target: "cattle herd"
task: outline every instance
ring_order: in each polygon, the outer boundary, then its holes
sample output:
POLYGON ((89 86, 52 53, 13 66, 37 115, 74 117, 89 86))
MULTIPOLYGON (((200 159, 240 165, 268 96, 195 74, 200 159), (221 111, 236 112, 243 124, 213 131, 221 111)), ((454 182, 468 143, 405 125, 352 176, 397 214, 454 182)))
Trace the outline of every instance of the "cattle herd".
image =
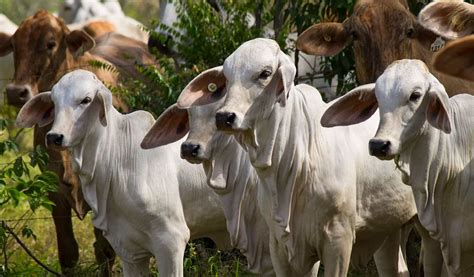
MULTIPOLYGON (((184 250, 189 239, 208 237, 221 249, 238 248, 246 258, 250 272, 268 276, 317 276, 320 264, 324 266, 324 276, 346 276, 350 266, 360 270, 373 258, 380 276, 408 276, 406 246, 409 232, 415 227, 421 237, 420 265, 424 276, 474 276, 474 82, 474 6, 457 0, 441 0, 428 4, 416 18, 410 13, 406 0, 358 0, 351 16, 342 23, 318 23, 298 36, 297 47, 308 55, 331 56, 351 46, 355 53, 356 72, 361 85, 329 103, 324 102, 319 91, 309 84, 295 85, 296 66, 272 39, 258 38, 245 42, 226 58, 222 65, 206 70, 194 78, 184 89, 176 102, 155 119, 146 111, 129 112, 126 104, 105 86, 118 84, 123 76, 140 77, 130 65, 136 62, 147 64, 155 62, 146 45, 148 38, 137 22, 123 14, 117 1, 109 0, 98 10, 77 1, 66 1, 58 17, 45 11, 40 11, 24 20, 18 27, 9 25, 0 36, 1 73, 14 65, 13 82, 6 86, 7 103, 21 107, 16 122, 19 127, 34 127, 34 144, 47 146, 50 157, 48 168, 60 175, 59 191, 51 194, 61 268, 66 275, 78 262, 78 247, 72 231, 71 208, 81 218, 92 209, 96 240, 94 245, 97 262, 107 264, 102 273, 109 275, 116 254, 120 257, 124 276, 149 276, 150 257, 155 257, 160 276, 182 276, 184 250), (90 67, 91 59, 117 66, 118 73, 90 67)), ((164 23, 170 15, 160 14, 164 23)), ((175 12, 169 2, 167 9, 175 12)))

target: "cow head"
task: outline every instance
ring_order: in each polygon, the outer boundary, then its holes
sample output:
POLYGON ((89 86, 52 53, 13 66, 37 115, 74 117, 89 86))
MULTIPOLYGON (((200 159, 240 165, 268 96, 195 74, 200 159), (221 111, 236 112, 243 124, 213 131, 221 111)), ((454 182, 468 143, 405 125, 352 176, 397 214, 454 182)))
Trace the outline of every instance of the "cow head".
POLYGON ((416 42, 427 48, 437 39, 435 35, 418 24, 415 17, 411 13, 405 0, 360 0, 355 4, 353 15, 342 23, 323 23, 315 24, 300 35, 297 41, 297 48, 306 53, 319 56, 332 56, 337 54, 352 42, 355 58, 356 71, 359 82, 363 84, 375 82, 376 78, 380 75, 389 64, 396 60, 407 58, 413 58, 417 55, 414 48, 416 42))
POLYGON ((351 91, 339 99, 327 109, 321 120, 321 124, 326 127, 355 124, 368 119, 376 110, 378 105, 380 112, 380 120, 379 127, 375 136, 369 143, 369 153, 382 159, 391 159, 402 152, 418 136, 424 133, 428 124, 447 133, 451 133, 451 121, 449 117, 449 100, 444 88, 439 82, 428 70, 425 64, 418 60, 401 60, 391 64, 377 80, 376 84, 370 84, 359 87, 351 91))
POLYGON ((232 54, 226 59, 223 68, 223 72, 227 82, 226 86, 227 94, 224 106, 216 113, 216 125, 219 130, 225 131, 233 133, 238 132, 247 131, 253 128, 256 121, 268 118, 277 102, 282 106, 285 106, 288 95, 293 85, 296 69, 289 57, 280 50, 279 46, 275 41, 268 39, 254 39, 243 44, 232 54))
POLYGON ((216 73, 223 71, 221 66, 205 71, 192 80, 186 87, 181 94, 178 100, 178 104, 173 105, 160 115, 157 121, 145 137, 142 143, 142 147, 146 149, 156 147, 179 140, 189 131, 188 139, 181 145, 181 157, 192 163, 200 163, 211 159, 213 143, 219 143, 215 141, 217 130, 215 122, 215 114, 222 105, 224 100, 225 88, 225 78, 221 78, 224 82, 217 85, 212 81, 216 73), (205 105, 199 105, 199 101, 206 101, 205 105), (180 110, 179 106, 185 106, 186 108, 180 110))
POLYGON ((107 120, 109 112, 112 108, 112 96, 110 92, 98 79, 92 72, 81 70, 77 70, 63 76, 53 88, 51 92, 44 92, 35 96, 24 105, 17 116, 17 125, 20 127, 31 127, 35 125, 43 126, 53 122, 53 126, 46 136, 46 146, 60 150, 73 147, 81 143, 84 137, 92 131, 97 130, 100 126, 107 126, 107 120))
POLYGON ((21 106, 40 91, 45 91, 50 90, 52 86, 61 76, 65 74, 68 67, 75 59, 94 46, 94 40, 84 32, 78 30, 70 32, 63 21, 45 11, 39 11, 35 15, 24 20, 21 24, 16 32, 11 36, 5 35, 0 35, 0 57, 13 51, 15 72, 13 82, 7 86, 7 102, 12 105, 21 106))

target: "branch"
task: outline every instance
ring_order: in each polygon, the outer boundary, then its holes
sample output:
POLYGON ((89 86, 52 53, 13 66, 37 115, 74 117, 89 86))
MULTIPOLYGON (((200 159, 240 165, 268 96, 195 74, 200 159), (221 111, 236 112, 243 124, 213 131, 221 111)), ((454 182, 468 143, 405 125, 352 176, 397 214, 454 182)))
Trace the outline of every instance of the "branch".
POLYGON ((13 237, 25 251, 37 264, 50 273, 56 276, 62 276, 59 273, 51 269, 36 258, 33 254, 27 247, 13 231, 6 223, 5 221, 2 221, 2 227, 9 233, 10 233, 13 237))
POLYGON ((285 1, 283 0, 275 0, 274 21, 274 25, 275 39, 277 39, 282 28, 284 21, 283 15, 282 12, 284 5, 285 1))

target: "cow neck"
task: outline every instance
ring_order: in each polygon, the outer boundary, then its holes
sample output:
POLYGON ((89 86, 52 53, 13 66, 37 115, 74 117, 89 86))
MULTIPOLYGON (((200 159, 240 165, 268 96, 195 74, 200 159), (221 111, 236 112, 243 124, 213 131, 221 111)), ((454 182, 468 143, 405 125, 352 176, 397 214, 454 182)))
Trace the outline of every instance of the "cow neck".
POLYGON ((247 259, 249 268, 253 272, 262 272, 264 269, 264 258, 266 254, 261 249, 268 249, 268 228, 263 220, 258 206, 257 197, 257 187, 258 177, 248 158, 247 154, 234 138, 234 137, 217 132, 211 142, 212 148, 211 160, 203 163, 204 169, 208 179, 208 184, 213 188, 226 188, 216 190, 222 202, 232 246, 237 248, 243 252, 247 259))
POLYGON ((72 148, 72 159, 74 171, 78 173, 81 182, 84 198, 91 208, 94 214, 93 222, 95 227, 104 231, 108 231, 107 224, 107 205, 114 173, 114 169, 118 169, 117 162, 121 161, 116 149, 118 142, 114 140, 119 122, 121 115, 113 108, 108 110, 107 119, 107 126, 101 125, 100 121, 96 120, 89 130, 80 144, 72 148))
POLYGON ((293 201, 295 194, 299 195, 309 193, 301 191, 310 189, 307 183, 315 171, 314 165, 316 161, 319 146, 315 143, 318 139, 321 129, 318 122, 325 105, 319 93, 313 89, 304 93, 300 90, 305 87, 312 88, 304 84, 291 89, 286 105, 282 107, 276 102, 269 117, 264 119, 256 118, 253 135, 246 134, 243 139, 253 165, 256 169, 259 178, 267 191, 271 193, 273 225, 276 236, 286 243, 291 258, 294 254, 295 237, 291 236, 290 224, 292 212, 295 205, 293 201))
MULTIPOLYGON (((400 154, 400 159, 404 162, 409 164, 410 172, 409 182, 412 187, 420 221, 425 228, 429 231, 431 236, 437 240, 443 242, 443 251, 448 251, 453 258, 452 265, 460 264, 456 253, 460 253, 462 235, 456 234, 450 234, 452 226, 460 226, 459 218, 468 213, 468 209, 473 205, 474 201, 469 199, 469 179, 474 169, 474 164, 472 160, 472 151, 474 144, 474 132, 472 128, 474 124, 474 117, 472 112, 468 113, 469 109, 469 104, 463 106, 463 101, 457 101, 450 98, 450 114, 452 125, 452 134, 446 134, 426 122, 423 130, 416 139, 407 146, 405 151, 400 154)), ((471 97, 465 95, 462 97, 471 97)))

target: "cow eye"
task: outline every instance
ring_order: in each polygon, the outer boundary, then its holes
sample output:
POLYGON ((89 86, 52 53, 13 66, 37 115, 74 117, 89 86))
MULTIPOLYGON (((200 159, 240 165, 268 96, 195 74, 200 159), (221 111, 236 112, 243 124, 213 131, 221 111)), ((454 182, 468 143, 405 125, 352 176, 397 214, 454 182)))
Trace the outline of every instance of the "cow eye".
POLYGON ((413 27, 409 27, 407 30, 407 37, 410 38, 414 38, 415 32, 415 31, 413 27))
POLYGON ((47 46, 47 49, 50 50, 54 49, 55 45, 56 47, 56 42, 54 41, 49 41, 46 46, 47 46))
POLYGON ((351 35, 353 40, 359 39, 358 38, 358 36, 356 32, 355 31, 351 31, 351 35))
POLYGON ((87 104, 91 102, 92 101, 90 97, 85 97, 81 102, 81 104, 87 104))
POLYGON ((264 70, 260 73, 259 78, 260 79, 267 79, 270 75, 271 77, 272 71, 267 69, 265 70, 264 70))
POLYGON ((412 102, 414 102, 418 100, 421 96, 422 95, 418 92, 413 92, 410 96, 409 100, 412 102))

